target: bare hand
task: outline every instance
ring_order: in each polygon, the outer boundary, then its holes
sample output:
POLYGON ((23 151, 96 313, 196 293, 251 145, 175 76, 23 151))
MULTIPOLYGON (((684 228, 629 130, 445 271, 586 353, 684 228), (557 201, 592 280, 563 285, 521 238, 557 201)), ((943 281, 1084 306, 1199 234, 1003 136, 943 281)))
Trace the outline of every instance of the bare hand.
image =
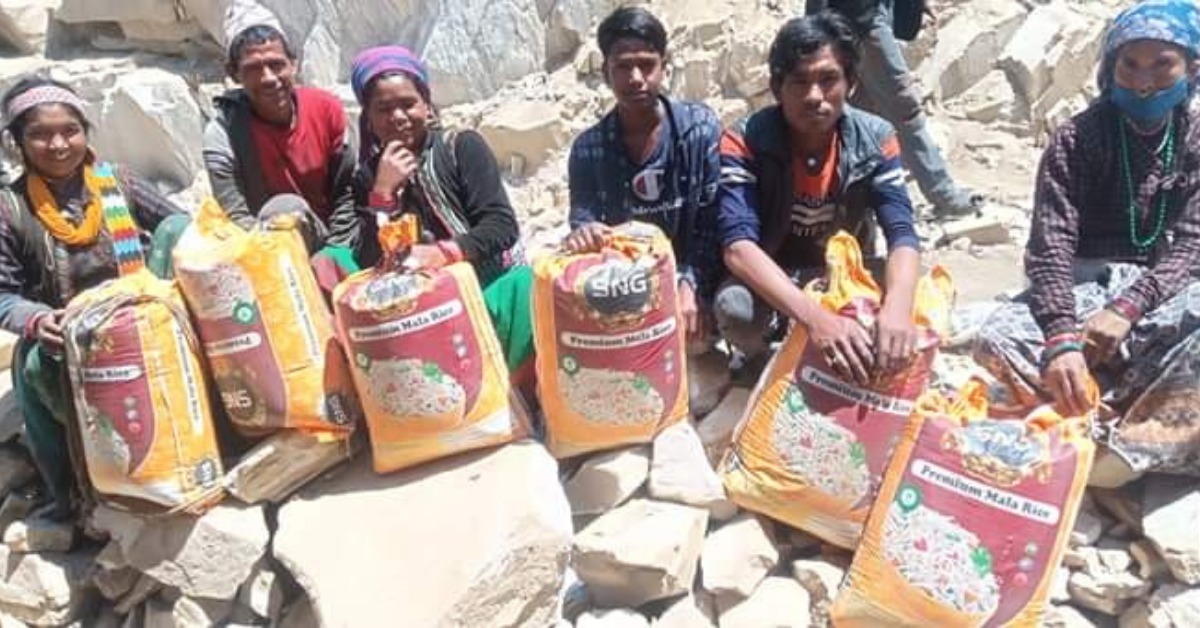
POLYGON ((1077 351, 1071 351, 1057 356, 1048 364, 1043 375, 1043 383, 1053 398, 1057 407, 1072 416, 1082 416, 1091 410, 1091 401, 1089 397, 1089 371, 1083 354, 1077 351))
POLYGON ((681 281, 678 285, 678 298, 679 316, 684 326, 686 337, 689 342, 703 340, 705 333, 705 322, 704 317, 699 310, 698 303, 693 286, 687 281, 681 281))
POLYGON ((1102 309, 1091 316, 1084 325, 1083 335, 1085 348, 1084 354, 1087 364, 1095 366, 1107 363, 1116 353, 1120 345, 1128 335, 1132 327, 1132 323, 1124 317, 1108 309, 1102 309))
POLYGON ((63 315, 63 310, 55 310, 38 317, 36 324, 36 339, 47 348, 57 352, 62 349, 64 343, 61 323, 63 315))
POLYGON ((611 230, 607 225, 597 222, 592 222, 583 225, 571 232, 564 241, 565 248, 572 253, 583 253, 596 252, 602 249, 611 230))
POLYGON ((823 352, 830 366, 841 376, 848 379, 853 379, 863 385, 869 383, 874 360, 871 337, 865 328, 855 320, 828 312, 824 312, 819 319, 808 325, 810 337, 823 352))
POLYGON ((393 196, 406 186, 418 166, 417 159, 414 153, 405 147, 398 141, 388 142, 381 155, 376 170, 375 176, 374 191, 380 195, 393 196))
POLYGON ((911 313, 898 307, 890 307, 885 303, 876 321, 876 353, 878 371, 887 373, 903 368, 908 365, 918 349, 920 336, 919 331, 912 319, 911 313))
POLYGON ((415 244, 410 249, 408 255, 403 262, 403 266, 414 269, 436 269, 446 265, 450 262, 439 247, 435 245, 425 244, 415 244))

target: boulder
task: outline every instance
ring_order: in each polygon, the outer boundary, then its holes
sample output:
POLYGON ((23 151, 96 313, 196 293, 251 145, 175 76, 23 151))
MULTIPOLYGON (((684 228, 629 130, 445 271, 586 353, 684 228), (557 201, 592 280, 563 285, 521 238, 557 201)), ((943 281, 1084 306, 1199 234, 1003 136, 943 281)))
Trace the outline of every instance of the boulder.
POLYGON ((986 0, 971 3, 939 27, 937 40, 931 54, 921 65, 916 74, 924 86, 931 89, 936 99, 947 100, 965 92, 991 71, 1000 54, 1026 18, 1029 9, 1017 0, 986 0))
POLYGON ((689 409, 692 415, 700 420, 714 410, 727 393, 731 385, 731 376, 728 364, 728 357, 716 350, 704 352, 698 355, 688 355, 689 409))
POLYGON ((571 527, 570 509, 557 478, 557 463, 540 444, 524 442, 458 456, 384 476, 373 473, 365 456, 304 490, 280 508, 274 544, 274 556, 289 570, 311 599, 316 616, 325 625, 467 626, 490 625, 496 627, 551 624, 557 612, 558 599, 569 554, 571 527))
POLYGON ((1200 533, 1197 529, 1197 524, 1200 520, 1200 488, 1194 479, 1168 476, 1152 476, 1146 480, 1143 502, 1142 527, 1146 537, 1152 541, 1176 579, 1190 585, 1200 584, 1200 533))
POLYGON ((93 519, 94 526, 109 533, 130 565, 164 585, 178 588, 185 596, 218 600, 231 600, 236 596, 240 584, 248 578, 255 565, 265 552, 270 536, 262 508, 232 505, 227 502, 217 506, 202 516, 178 516, 143 518, 102 506, 96 509, 93 519))
POLYGON ((661 599, 687 592, 694 580, 708 519, 708 511, 693 507, 644 499, 636 499, 596 519, 575 537, 572 563, 581 580, 586 583, 594 602, 600 607, 636 607, 653 600, 661 599))
POLYGON ((690 421, 684 420, 663 430, 653 441, 649 481, 649 494, 656 499, 677 502, 707 509, 714 520, 724 520, 733 516, 738 509, 727 497, 722 482, 707 459, 703 444, 690 421))
POLYGON ((646 481, 650 467, 650 447, 636 446, 597 453, 588 458, 564 485, 564 489, 574 515, 597 515, 608 511, 629 499, 646 481))
POLYGON ((688 595, 681 598, 664 611, 651 625, 655 628, 714 628, 713 623, 705 612, 700 607, 700 601, 692 595, 688 595))
POLYGON ((50 20, 50 13, 59 6, 59 0, 0 0, 0 40, 4 45, 21 54, 28 55, 38 54, 44 51, 50 20))
POLYGON ((276 503, 281 501, 316 477, 348 459, 357 447, 357 439, 327 442, 297 430, 284 430, 267 438, 253 448, 225 475, 224 482, 227 489, 234 497, 248 504, 265 502, 276 503))
POLYGON ((145 68, 126 73, 117 78, 115 87, 108 93, 101 104, 94 131, 94 142, 104 159, 125 165, 141 175, 173 191, 189 187, 193 182, 195 173, 204 168, 201 156, 203 121, 199 106, 182 76, 159 69, 145 68))
POLYGON ((72 523, 54 521, 46 518, 38 517, 14 522, 3 531, 3 542, 11 551, 19 553, 46 552, 68 552, 73 546, 75 535, 75 529, 72 523))
POLYGON ((812 624, 809 608, 810 602, 808 594, 795 579, 782 577, 770 577, 762 581, 749 598, 733 605, 721 614, 719 624, 720 628, 809 628, 812 624))
POLYGON ((86 587, 86 574, 95 553, 84 552, 69 554, 56 553, 28 554, 14 554, 5 546, 0 546, 0 563, 6 566, 0 574, 0 612, 27 623, 41 626, 70 624, 88 604, 92 594, 86 587))
POLYGON ((779 560, 779 554, 770 535, 759 518, 751 513, 743 513, 708 536, 704 543, 701 559, 702 579, 704 589, 715 595, 732 594, 744 598, 750 596, 779 560))
POLYGON ((697 432, 704 446, 710 462, 717 465, 732 441, 733 434, 745 411, 750 397, 750 392, 747 388, 735 387, 730 389, 718 406, 698 423, 697 432))
POLYGON ((516 176, 532 173, 548 160, 554 152, 564 147, 569 141, 568 128, 558 107, 553 103, 540 100, 517 100, 503 103, 500 107, 486 115, 479 127, 479 131, 483 136, 496 157, 502 172, 509 172, 516 176))
POLYGON ((614 609, 610 610, 592 610, 579 617, 575 624, 575 628, 648 628, 650 625, 646 617, 636 611, 627 609, 614 609))

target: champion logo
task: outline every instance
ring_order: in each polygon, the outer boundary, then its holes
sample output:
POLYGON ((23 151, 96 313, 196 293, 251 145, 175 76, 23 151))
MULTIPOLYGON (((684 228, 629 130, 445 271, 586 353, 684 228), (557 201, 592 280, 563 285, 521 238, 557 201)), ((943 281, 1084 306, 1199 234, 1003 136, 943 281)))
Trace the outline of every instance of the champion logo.
POLYGON ((658 201, 662 193, 662 181, 664 170, 659 168, 648 168, 643 170, 633 177, 632 182, 633 193, 641 200, 648 202, 654 202, 658 201))

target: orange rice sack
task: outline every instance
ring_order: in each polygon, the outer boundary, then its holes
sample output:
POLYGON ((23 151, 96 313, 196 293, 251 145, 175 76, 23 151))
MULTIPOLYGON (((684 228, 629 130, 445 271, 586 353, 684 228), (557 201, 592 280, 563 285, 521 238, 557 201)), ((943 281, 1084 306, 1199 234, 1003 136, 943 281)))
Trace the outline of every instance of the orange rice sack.
POLYGON ((295 216, 276 217, 271 223, 247 232, 233 223, 213 200, 209 199, 181 238, 173 253, 175 274, 191 311, 225 409, 235 426, 244 434, 259 435, 283 428, 294 428, 338 438, 349 436, 358 410, 345 361, 335 339, 332 317, 314 277, 295 216))
POLYGON ((96 492, 115 501, 168 510, 200 510, 221 498, 220 484, 223 473, 207 388, 195 339, 182 300, 173 283, 158 279, 145 269, 81 293, 68 304, 64 317, 67 365, 88 474, 96 492))
POLYGON ((534 328, 539 394, 546 421, 546 440, 549 450, 559 458, 630 444, 651 442, 660 430, 685 418, 689 411, 684 329, 677 322, 676 270, 671 243, 656 226, 633 222, 615 228, 605 247, 598 253, 573 254, 556 251, 540 257, 534 264, 534 328))
POLYGON ((509 373, 473 268, 467 263, 457 263, 440 269, 420 270, 375 268, 356 273, 336 286, 334 298, 338 331, 351 357, 353 377, 363 405, 372 446, 375 471, 385 473, 465 451, 506 443, 525 436, 525 425, 509 405, 509 373))
POLYGON ((1089 417, 1063 417, 1047 405, 1022 420, 989 419, 985 385, 971 381, 952 404, 936 392, 921 399, 897 447, 842 592, 837 597, 832 613, 835 625, 851 627, 901 626, 1034 627, 1040 624, 1053 581, 1071 533, 1093 460, 1094 445, 1089 436, 1089 417))
MULTIPOLYGON (((921 334, 918 356, 903 370, 874 379, 867 387, 840 377, 828 364, 820 348, 810 341, 804 325, 793 325, 753 393, 720 469, 730 498, 744 508, 767 515, 843 548, 855 548, 890 455, 916 399, 927 389, 941 333, 947 326, 954 292, 948 275, 937 267, 918 284, 914 320, 921 334)), ((882 301, 882 292, 865 267, 857 241, 843 231, 831 238, 826 252, 828 284, 824 292, 809 292, 827 309, 857 320, 870 328, 882 301)))

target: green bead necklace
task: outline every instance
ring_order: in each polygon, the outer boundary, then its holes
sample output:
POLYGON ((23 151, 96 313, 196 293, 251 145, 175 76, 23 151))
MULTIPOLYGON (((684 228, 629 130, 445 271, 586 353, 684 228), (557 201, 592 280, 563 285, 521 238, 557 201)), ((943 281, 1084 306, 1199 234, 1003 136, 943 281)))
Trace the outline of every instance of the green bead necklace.
MULTIPOLYGON (((1139 253, 1144 252, 1155 244, 1164 232, 1167 213, 1167 200, 1168 192, 1161 191, 1156 194, 1157 200, 1154 215, 1154 227, 1151 233, 1144 238, 1138 236, 1141 213, 1137 207, 1130 165, 1129 148, 1124 121, 1120 121, 1119 126, 1120 156, 1120 165, 1126 193, 1130 242, 1139 253)), ((1175 140, 1172 116, 1167 123, 1165 144, 1156 150, 1156 154, 1163 153, 1166 172, 1173 172, 1175 164, 1175 140)))

